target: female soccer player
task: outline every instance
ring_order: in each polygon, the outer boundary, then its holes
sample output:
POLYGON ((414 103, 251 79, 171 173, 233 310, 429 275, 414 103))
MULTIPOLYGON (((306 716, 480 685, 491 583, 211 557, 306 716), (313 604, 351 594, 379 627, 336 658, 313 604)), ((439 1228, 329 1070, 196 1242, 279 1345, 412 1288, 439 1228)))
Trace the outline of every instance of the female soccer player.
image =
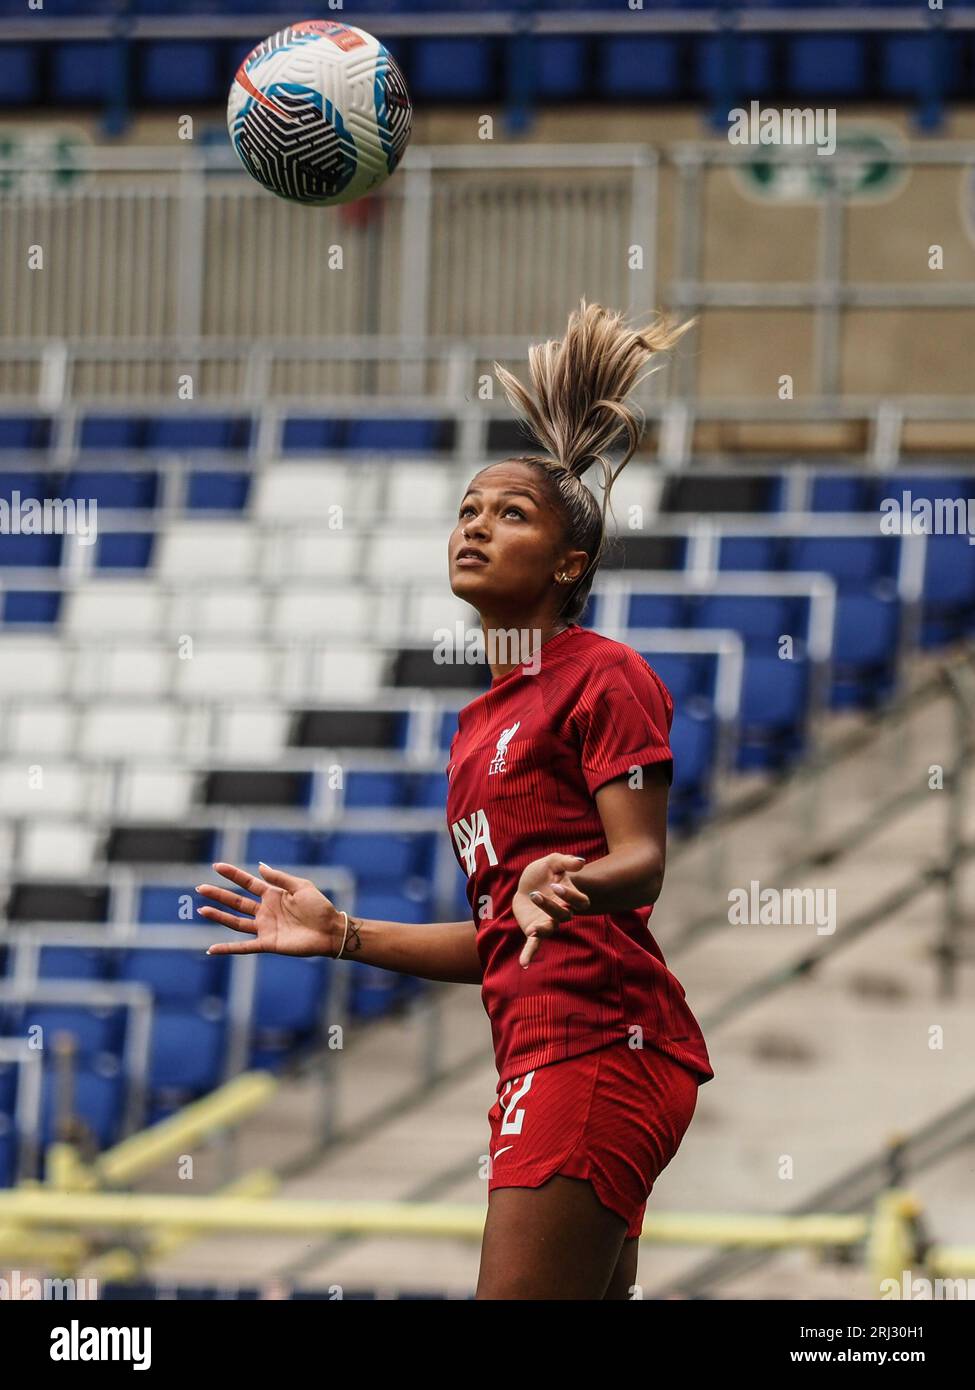
POLYGON ((611 484, 636 449, 640 431, 627 398, 650 355, 671 345, 683 330, 664 322, 635 331, 617 314, 584 301, 570 316, 565 338, 530 349, 531 391, 496 363, 506 394, 548 453, 508 459, 479 471, 463 499, 448 549, 452 590, 480 612, 493 680, 461 713, 449 754, 447 816, 457 857, 468 877, 469 921, 420 925, 364 920, 338 909, 309 882, 262 864, 259 877, 224 862, 215 869, 254 897, 204 884, 197 890, 240 915, 208 906, 198 910, 211 920, 250 934, 250 941, 214 944, 211 952, 342 956, 428 979, 479 984, 492 1029, 499 1078, 491 1125, 489 1199, 477 1293, 479 1299, 627 1299, 634 1284, 644 1209, 655 1180, 675 1154, 695 1110, 698 1087, 714 1075, 701 1031, 647 924, 664 875, 673 706, 668 690, 635 651, 579 625, 606 540, 605 518, 611 484), (581 477, 594 461, 601 467, 605 493, 601 507, 581 477), (622 438, 627 448, 614 473, 608 454, 622 438))

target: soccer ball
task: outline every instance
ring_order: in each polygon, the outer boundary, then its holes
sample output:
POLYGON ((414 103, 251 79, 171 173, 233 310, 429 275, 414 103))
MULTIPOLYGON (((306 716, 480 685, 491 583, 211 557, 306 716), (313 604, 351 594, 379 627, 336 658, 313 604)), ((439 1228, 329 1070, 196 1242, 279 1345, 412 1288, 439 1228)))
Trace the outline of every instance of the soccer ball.
POLYGON ((244 167, 263 186, 280 197, 307 204, 328 205, 350 202, 377 188, 397 168, 410 138, 413 108, 402 73, 385 46, 364 30, 325 20, 310 20, 287 25, 254 48, 238 69, 228 97, 228 127, 232 143, 244 167))

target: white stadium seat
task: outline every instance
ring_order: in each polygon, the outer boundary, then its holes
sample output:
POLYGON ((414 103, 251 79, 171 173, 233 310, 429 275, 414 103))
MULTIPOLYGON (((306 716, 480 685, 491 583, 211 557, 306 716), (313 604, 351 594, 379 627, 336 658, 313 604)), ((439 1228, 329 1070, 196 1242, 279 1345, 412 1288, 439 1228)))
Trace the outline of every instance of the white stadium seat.
POLYGON ((93 867, 100 840, 100 832, 96 827, 70 822, 51 823, 39 821, 27 824, 23 829, 18 856, 18 872, 26 877, 34 876, 49 879, 73 877, 87 874, 93 867))
POLYGON ((192 809, 195 778, 192 772, 182 768, 139 764, 126 767, 121 782, 117 811, 120 815, 135 818, 150 818, 156 820, 179 820, 192 809))
POLYGON ((376 531, 369 539, 366 562, 366 572, 376 581, 383 583, 405 582, 411 579, 440 579, 446 588, 448 579, 447 534, 443 531, 431 531, 417 532, 411 529, 399 528, 395 530, 376 531))
POLYGON ((374 631, 378 605, 373 592, 360 588, 319 584, 314 586, 290 586, 280 591, 272 601, 269 629, 275 639, 293 635, 326 638, 334 635, 363 637, 374 631))
POLYGON ((28 757, 15 761, 6 761, 0 764, 0 804, 5 815, 44 818, 84 815, 88 809, 92 774, 77 764, 53 762, 45 760, 32 764, 28 757))
POLYGON ((264 577, 275 580, 319 577, 334 580, 348 580, 359 577, 363 550, 363 534, 346 528, 336 529, 319 526, 281 528, 266 551, 264 577))
POLYGON ((291 718, 290 713, 280 704, 275 705, 230 707, 215 711, 215 736, 212 752, 229 758, 245 760, 250 766, 276 762, 286 745, 291 718))
POLYGON ((330 645, 315 654, 305 694, 307 700, 339 699, 353 703, 357 700, 371 697, 380 690, 386 665, 385 653, 364 646, 340 647, 330 645))
POLYGON ((280 655, 256 638, 252 643, 217 643, 209 640, 194 643, 191 656, 176 662, 175 691, 182 697, 192 696, 215 702, 229 701, 242 695, 257 699, 271 695, 281 683, 280 655))
POLYGON ((235 521, 223 523, 191 521, 172 525, 160 535, 157 548, 158 554, 156 573, 160 579, 181 581, 188 576, 199 576, 211 579, 247 578, 255 575, 257 568, 259 533, 252 523, 235 521))
POLYGON ((172 689, 176 656, 174 645, 156 642, 134 641, 130 643, 99 643, 80 647, 76 654, 73 693, 82 696, 162 698, 172 689))
POLYGON ((323 464, 319 461, 277 463, 263 471, 258 478, 253 506, 254 515, 261 520, 295 521, 305 519, 328 519, 339 514, 332 509, 338 508, 350 518, 370 518, 375 515, 378 502, 378 477, 375 467, 351 467, 345 463, 323 464))
POLYGON ((86 745, 78 741, 77 721, 73 709, 67 704, 62 702, 32 703, 25 705, 9 705, 0 729, 3 751, 8 754, 28 753, 34 761, 70 756, 86 745))
POLYGON ((172 755, 178 751, 183 717, 178 707, 164 702, 149 703, 104 701, 93 705, 82 715, 79 732, 79 746, 85 750, 86 756, 125 759, 150 751, 157 756, 172 755))
POLYGON ((420 463, 405 461, 401 464, 387 468, 387 485, 383 515, 391 519, 407 518, 428 524, 443 521, 445 542, 448 529, 454 524, 465 489, 471 477, 470 468, 460 472, 454 467, 440 463, 420 463))
POLYGON ((29 695, 39 697, 57 696, 64 692, 68 682, 69 662, 68 653, 57 636, 27 637, 4 633, 0 638, 0 695, 29 695))
POLYGON ((83 585, 66 596, 63 630, 67 636, 87 637, 92 634, 108 635, 127 632, 142 633, 159 631, 163 620, 166 598, 150 579, 142 580, 105 580, 83 585))
POLYGON ((196 591, 175 594, 169 610, 169 635, 175 639, 183 635, 195 636, 257 634, 265 625, 267 609, 267 596, 259 586, 238 583, 231 587, 221 583, 215 578, 213 585, 208 581, 196 591))

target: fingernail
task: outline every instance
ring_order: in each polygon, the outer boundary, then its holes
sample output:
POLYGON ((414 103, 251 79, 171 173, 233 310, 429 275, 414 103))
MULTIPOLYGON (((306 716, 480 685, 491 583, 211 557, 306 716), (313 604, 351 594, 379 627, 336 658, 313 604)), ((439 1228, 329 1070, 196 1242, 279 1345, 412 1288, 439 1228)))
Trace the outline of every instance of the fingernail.
POLYGON ((208 955, 212 953, 212 952, 211 948, 208 948, 206 952, 208 955))
POLYGON ((540 894, 536 891, 529 894, 530 899, 535 902, 540 901, 540 894))

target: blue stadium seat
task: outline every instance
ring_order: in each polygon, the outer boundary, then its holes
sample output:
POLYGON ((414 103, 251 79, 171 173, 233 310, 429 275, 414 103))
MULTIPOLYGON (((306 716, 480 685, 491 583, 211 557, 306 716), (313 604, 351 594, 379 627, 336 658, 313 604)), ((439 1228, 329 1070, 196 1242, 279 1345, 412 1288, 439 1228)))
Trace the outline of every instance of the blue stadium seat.
MULTIPOLYGON (((279 1035, 278 1041, 292 1044, 296 1039, 313 1037, 318 1027, 326 1002, 332 962, 324 958, 301 959, 262 954, 257 963, 254 1023, 255 1033, 273 1033, 279 1035)), ((263 1037, 262 1044, 266 1047, 269 1039, 263 1037)))
POLYGON ((663 593, 634 593, 630 595, 626 623, 630 628, 672 628, 679 629, 685 625, 685 601, 683 595, 663 593))
POLYGON ((780 568, 781 548, 778 538, 770 536, 755 536, 723 535, 719 543, 719 568, 724 571, 773 570, 780 568))
POLYGON ((809 607, 808 599, 759 595, 710 595, 701 597, 692 607, 692 626, 697 629, 728 629, 738 632, 748 647, 764 647, 770 654, 780 635, 787 634, 800 641, 805 641, 808 635, 809 607))
POLYGON ((851 34, 790 35, 787 52, 787 86, 791 95, 841 96, 854 97, 863 93, 867 82, 867 45, 863 36, 851 34))
POLYGON ((3 595, 2 620, 4 624, 55 624, 59 619, 61 594, 56 591, 30 591, 8 590, 3 595))
POLYGON ((407 774, 382 770, 357 770, 349 772, 346 781, 343 804, 348 808, 357 807, 404 807, 408 801, 408 791, 407 774))
POLYGON ((447 803, 448 779, 444 771, 417 774, 410 803, 419 808, 443 809, 447 803))
POLYGON ((355 961, 351 966, 352 973, 348 997, 349 1011, 353 1018, 366 1019, 379 1017, 399 1007, 415 993, 414 983, 405 976, 355 961))
POLYGON ((590 71, 589 60, 589 42, 583 37, 564 35, 544 35, 536 38, 535 65, 535 83, 537 94, 544 99, 552 100, 579 96, 587 89, 590 71))
POLYGON ((146 448, 181 452, 199 450, 246 450, 250 443, 252 423, 249 417, 193 415, 155 417, 147 422, 146 448))
POLYGON ((681 44, 678 38, 631 35, 604 39, 600 47, 599 60, 600 93, 606 101, 637 98, 658 99, 676 96, 681 90, 681 44))
POLYGON ((804 659, 783 660, 777 656, 747 655, 744 664, 740 718, 740 734, 738 767, 743 770, 757 768, 777 769, 786 765, 802 750, 809 702, 809 663, 804 659))
POLYGON ((641 655, 661 679, 671 694, 675 704, 697 697, 710 702, 714 697, 717 671, 717 658, 713 653, 683 652, 651 652, 641 651, 641 655))
POLYGON ((811 510, 818 512, 854 512, 866 510, 870 505, 875 486, 874 481, 856 474, 817 474, 812 481, 811 510))
POLYGON ((412 61, 408 64, 411 89, 415 100, 430 101, 457 99, 467 102, 483 98, 491 94, 494 78, 493 72, 495 45, 484 37, 422 38, 415 39, 412 51, 412 61))
POLYGON ((711 35, 704 37, 695 45, 695 85, 699 94, 719 97, 725 93, 725 83, 730 82, 733 93, 745 92, 749 99, 768 93, 774 85, 773 45, 768 37, 760 35, 739 35, 731 33, 729 50, 725 49, 719 37, 711 35))
POLYGON ((431 903, 428 896, 414 896, 391 889, 387 891, 366 890, 357 892, 355 910, 358 915, 372 920, 420 923, 431 920, 431 903))
POLYGON ((894 596, 885 597, 869 594, 841 594, 837 600, 833 658, 834 666, 831 702, 836 709, 857 706, 874 707, 891 692, 896 668, 900 614, 900 604, 894 596))
POLYGON ((327 837, 319 861, 331 866, 344 866, 369 884, 391 880, 402 882, 413 876, 424 874, 428 868, 430 845, 430 836, 422 834, 394 834, 378 832, 339 832, 327 837))
POLYGON ((450 745, 458 726, 458 712, 453 710, 445 710, 441 717, 439 727, 439 747, 445 751, 449 750, 450 745))
MULTIPOLYGON (((492 6, 488 0, 450 0, 449 8, 445 8, 448 0, 398 0, 398 9, 408 13, 447 13, 464 12, 475 13, 488 11, 525 9, 525 0, 502 0, 492 6)), ((387 9, 396 7, 384 2, 381 7, 387 9)), ((528 0, 528 8, 534 7, 534 0, 528 0)), ((355 0, 357 9, 360 0, 355 0)))
POLYGON ((317 862, 319 858, 318 839, 313 833, 269 828, 254 828, 248 833, 244 856, 247 863, 256 865, 261 861, 273 867, 301 866, 317 862))
MULTIPOLYGON (((119 8, 118 0, 58 0, 58 15, 70 15, 88 18, 92 16, 117 13, 119 8)), ((15 13, 19 18, 23 13, 24 7, 19 0, 3 0, 0 12, 15 13)))
MULTIPOLYGON (((125 1080, 120 1069, 105 1065, 95 1068, 91 1067, 79 1068, 72 1078, 72 1113, 78 1116, 94 1134, 101 1149, 109 1147, 119 1139, 125 1092, 125 1080)), ((45 1069, 42 1086, 42 1101, 41 1142, 45 1148, 58 1138, 57 1119, 59 1090, 54 1069, 45 1069)))
MULTIPOLYGON (((39 106, 41 91, 40 76, 41 44, 0 44, 0 106, 39 106)), ((26 14, 26 7, 18 7, 18 17, 26 14)))
POLYGON ((156 504, 158 489, 158 474, 153 471, 86 470, 74 470, 67 476, 61 490, 61 496, 85 500, 94 499, 99 508, 132 510, 153 508, 156 504))
POLYGON ((344 421, 311 417, 292 416, 285 420, 282 435, 282 452, 322 452, 340 448, 344 437, 344 421))
POLYGON ((348 421, 345 445, 347 449, 389 451, 398 453, 434 451, 443 447, 445 423, 442 419, 405 418, 392 418, 353 419, 348 421))
POLYGON ((8 1061, 0 1061, 0 1115, 13 1115, 15 1107, 18 1083, 18 1065, 8 1061))
POLYGON ((40 954, 38 974, 41 979, 74 980, 103 980, 108 977, 111 965, 110 952, 106 950, 61 946, 42 946, 40 954))
POLYGON ((82 418, 79 436, 79 448, 84 449, 113 450, 137 450, 144 447, 146 435, 146 422, 143 417, 93 414, 82 418))
POLYGON ((20 470, 22 471, 3 471, 0 475, 0 497, 9 502, 13 500, 13 493, 19 493, 21 500, 32 498, 42 499, 49 495, 55 495, 55 490, 48 481, 49 476, 41 472, 20 470))
POLYGON ((56 105, 104 105, 111 96, 124 88, 126 56, 124 44, 100 40, 89 42, 63 42, 54 44, 50 58, 52 99, 56 105))
POLYGON ((198 1096, 220 1084, 226 1039, 226 1028, 223 1014, 207 1009, 161 1006, 154 1010, 150 1050, 149 1087, 152 1092, 165 1091, 198 1096))
POLYGON ((0 415, 0 449, 34 450, 48 448, 51 440, 51 421, 49 417, 41 416, 0 415))
POLYGON ((122 1008, 89 1008, 79 1005, 38 1005, 27 1005, 20 1010, 17 1031, 20 1036, 27 1036, 29 1029, 41 1027, 45 1051, 53 1049, 57 1033, 68 1033, 76 1039, 77 1054, 80 1058, 91 1059, 100 1054, 121 1055, 125 1034, 126 1010, 122 1008))
POLYGON ((12 1123, 6 1116, 0 1114, 0 1188, 13 1186, 17 1175, 17 1136, 12 1123))
POLYGON ((956 96, 962 93, 965 51, 962 34, 947 35, 929 31, 925 33, 897 34, 882 37, 880 57, 880 82, 883 95, 899 99, 932 95, 956 96))
POLYGON ((175 42, 158 41, 145 44, 141 56, 140 90, 142 99, 149 104, 169 105, 178 102, 209 103, 226 96, 229 79, 222 66, 222 49, 219 43, 182 40, 175 42))
POLYGON ((156 534, 150 531, 126 532, 106 532, 99 533, 95 548, 95 565, 98 570, 109 569, 139 570, 149 568, 156 534))
POLYGON ((975 632, 975 549, 966 535, 932 535, 927 538, 925 576, 923 590, 922 646, 930 647, 957 640, 975 632))
POLYGON ((822 572, 832 576, 840 589, 864 587, 878 580, 892 578, 896 575, 900 552, 899 537, 879 535, 875 536, 801 536, 790 538, 788 546, 788 568, 794 571, 822 572))
MULTIPOLYGON (((202 950, 198 952, 176 949, 134 948, 123 951, 118 965, 117 978, 122 981, 141 983, 151 990, 156 1001, 163 1004, 190 1003, 209 997, 220 997, 225 993, 228 975, 228 957, 208 956, 202 950)), ((204 923, 205 919, 200 918, 198 924, 204 923)))
POLYGON ((0 547, 0 566, 21 567, 56 568, 60 565, 63 547, 63 537, 56 534, 11 534, 3 536, 3 543, 0 547))
MULTIPOLYGON (((175 926, 184 923, 190 926, 200 926, 206 920, 196 916, 196 908, 205 904, 208 900, 195 893, 192 888, 169 884, 149 884, 141 885, 139 890, 138 913, 138 922, 143 925, 156 925, 175 926)), ((211 871, 211 877, 216 878, 215 872, 211 871)))
POLYGON ((717 736, 717 722, 715 716, 678 709, 675 714, 670 734, 670 742, 674 763, 674 779, 669 802, 669 818, 674 825, 687 830, 709 810, 710 790, 717 736))
POLYGON ((189 473, 185 505, 188 510, 216 510, 241 511, 246 508, 251 480, 250 472, 243 471, 209 471, 195 470, 189 473))
POLYGON ((932 504, 957 499, 975 499, 975 477, 954 474, 946 475, 897 473, 885 475, 877 485, 878 506, 882 499, 894 499, 903 507, 904 494, 909 494, 912 501, 924 501, 932 504))

